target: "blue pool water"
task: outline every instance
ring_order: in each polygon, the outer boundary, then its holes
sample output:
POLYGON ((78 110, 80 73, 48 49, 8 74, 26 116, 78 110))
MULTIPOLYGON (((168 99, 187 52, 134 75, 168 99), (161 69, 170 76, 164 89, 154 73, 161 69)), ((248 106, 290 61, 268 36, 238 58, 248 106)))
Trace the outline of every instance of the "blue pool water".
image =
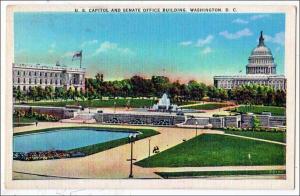
POLYGON ((131 132, 116 132, 105 130, 101 130, 85 129, 81 128, 75 130, 74 128, 70 129, 66 128, 67 129, 60 129, 37 133, 14 136, 13 143, 13 151, 16 152, 44 151, 51 150, 68 150, 94 144, 101 143, 118 139, 128 137, 131 132))

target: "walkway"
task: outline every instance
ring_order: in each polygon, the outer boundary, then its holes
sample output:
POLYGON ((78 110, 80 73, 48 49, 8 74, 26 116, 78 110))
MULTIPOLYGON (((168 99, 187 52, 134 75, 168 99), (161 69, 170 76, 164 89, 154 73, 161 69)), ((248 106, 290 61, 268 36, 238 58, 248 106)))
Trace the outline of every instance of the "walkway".
POLYGON ((263 139, 251 137, 238 135, 230 134, 223 133, 223 135, 231 136, 236 137, 247 139, 259 141, 263 141, 264 142, 277 144, 286 146, 286 143, 279 142, 270 140, 263 139))
POLYGON ((243 171, 262 170, 285 170, 286 168, 286 166, 276 165, 272 166, 223 166, 205 167, 157 167, 152 169, 161 172, 178 172, 203 171, 243 171))
MULTIPOLYGON (((129 172, 129 162, 127 160, 130 156, 130 144, 127 144, 88 156, 79 158, 60 159, 54 160, 32 161, 13 161, 13 179, 51 179, 57 176, 64 178, 100 178, 104 179, 111 178, 119 178, 121 179, 128 178, 129 172)), ((149 155, 149 143, 150 145, 150 155, 153 155, 152 150, 154 146, 158 146, 161 152, 181 143, 185 140, 189 140, 195 136, 195 130, 193 129, 162 127, 147 127, 158 131, 162 134, 157 135, 134 142, 134 158, 138 161, 148 157, 149 155)), ((144 168, 134 165, 133 166, 133 170, 134 178, 147 178, 151 179, 160 177, 153 172, 199 171, 214 171, 237 170, 250 170, 285 169, 285 166, 237 166, 215 167, 192 167, 170 168, 144 168)), ((76 124, 62 123, 39 123, 37 127, 33 126, 19 127, 14 129, 14 133, 37 129, 52 127, 54 127, 87 126, 84 124, 80 125, 76 124)), ((135 128, 147 128, 144 126, 130 126, 102 125, 92 124, 88 126, 135 128)), ((206 133, 215 134, 225 134, 221 131, 211 130, 198 130, 198 135, 206 133)), ((273 143, 277 143, 272 141, 227 134, 231 136, 268 142, 273 143)))

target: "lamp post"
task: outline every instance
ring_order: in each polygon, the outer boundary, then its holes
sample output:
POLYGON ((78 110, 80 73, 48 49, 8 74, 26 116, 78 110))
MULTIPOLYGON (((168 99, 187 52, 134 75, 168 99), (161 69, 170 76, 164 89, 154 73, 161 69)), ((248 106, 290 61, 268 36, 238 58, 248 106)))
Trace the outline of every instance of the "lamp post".
POLYGON ((197 135, 197 128, 198 122, 197 119, 195 123, 196 125, 196 137, 197 135))
POLYGON ((130 171, 129 178, 133 178, 133 170, 132 172, 133 166, 133 160, 137 160, 135 159, 133 159, 133 144, 136 138, 137 134, 135 133, 131 134, 128 136, 128 137, 131 147, 131 154, 130 159, 127 159, 127 161, 130 161, 130 171))

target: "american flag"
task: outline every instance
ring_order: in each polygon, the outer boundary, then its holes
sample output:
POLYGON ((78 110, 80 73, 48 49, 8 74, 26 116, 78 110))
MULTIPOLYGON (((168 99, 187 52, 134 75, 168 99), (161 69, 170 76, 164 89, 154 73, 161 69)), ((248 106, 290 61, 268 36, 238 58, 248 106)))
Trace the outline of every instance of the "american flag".
POLYGON ((81 60, 82 56, 82 50, 80 51, 75 52, 72 58, 72 62, 74 60, 77 60, 79 57, 81 60))

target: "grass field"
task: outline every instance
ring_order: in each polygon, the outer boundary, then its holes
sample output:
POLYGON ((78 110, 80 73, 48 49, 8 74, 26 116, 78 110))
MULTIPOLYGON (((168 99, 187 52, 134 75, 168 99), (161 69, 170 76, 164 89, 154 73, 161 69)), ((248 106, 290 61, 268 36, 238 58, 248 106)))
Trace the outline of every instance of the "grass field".
MULTIPOLYGON (((78 104, 84 107, 115 107, 113 106, 120 107, 126 107, 129 100, 125 99, 111 99, 109 100, 96 100, 76 101, 55 101, 51 102, 51 101, 44 102, 40 101, 41 102, 36 102, 28 103, 28 105, 37 106, 50 106, 63 107, 67 105, 76 105, 78 104), (115 105, 113 104, 116 103, 115 105)), ((129 106, 133 108, 148 107, 153 106, 156 102, 155 100, 147 99, 130 99, 130 101, 129 106)))
POLYGON ((203 134, 205 135, 200 135, 192 139, 167 150, 150 157, 137 162, 134 164, 144 167, 191 167, 214 166, 227 166, 246 165, 244 166, 253 165, 285 165, 285 146, 281 145, 258 141, 239 138, 228 136, 213 134, 203 134), (249 160, 249 153, 251 157, 249 160))
MULTIPOLYGON (((42 132, 50 131, 54 129, 77 128, 77 129, 84 128, 98 129, 100 130, 102 129, 112 131, 138 131, 142 133, 142 134, 137 135, 137 136, 136 140, 140 140, 151 136, 159 134, 160 133, 156 131, 151 129, 130 129, 126 128, 126 129, 117 128, 97 127, 90 127, 86 126, 88 127, 69 127, 53 128, 43 129, 25 132, 15 133, 14 136, 26 134, 42 132)), ((84 153, 87 155, 95 154, 96 153, 126 144, 129 143, 128 137, 106 142, 87 146, 69 150, 70 151, 79 151, 84 153)))
POLYGON ((35 125, 32 123, 15 123, 14 122, 13 127, 19 127, 28 126, 35 125))
POLYGON ((188 172, 154 172, 157 174, 162 177, 166 179, 169 178, 177 178, 196 177, 215 176, 229 176, 248 175, 271 175, 286 174, 286 171, 284 170, 251 170, 249 171, 243 170, 239 171, 208 171, 188 172))
POLYGON ((199 101, 190 101, 176 102, 176 101, 173 103, 179 106, 182 106, 187 105, 199 103, 199 101))
POLYGON ((237 107, 236 109, 237 112, 246 113, 251 112, 249 113, 261 114, 263 112, 270 112, 275 116, 281 116, 285 115, 285 112, 286 108, 282 107, 269 106, 265 106, 247 105, 248 106, 244 105, 237 107))
POLYGON ((183 107, 185 109, 191 109, 206 110, 212 110, 228 106, 226 103, 209 103, 205 104, 191 106, 183 107))
POLYGON ((16 123, 21 123, 19 124, 23 123, 25 124, 28 123, 35 123, 36 122, 36 118, 21 117, 20 118, 16 117, 13 117, 13 122, 16 123))
POLYGON ((266 132, 248 131, 225 131, 225 133, 231 134, 244 136, 263 139, 274 141, 281 142, 285 143, 286 141, 286 132, 266 132))

